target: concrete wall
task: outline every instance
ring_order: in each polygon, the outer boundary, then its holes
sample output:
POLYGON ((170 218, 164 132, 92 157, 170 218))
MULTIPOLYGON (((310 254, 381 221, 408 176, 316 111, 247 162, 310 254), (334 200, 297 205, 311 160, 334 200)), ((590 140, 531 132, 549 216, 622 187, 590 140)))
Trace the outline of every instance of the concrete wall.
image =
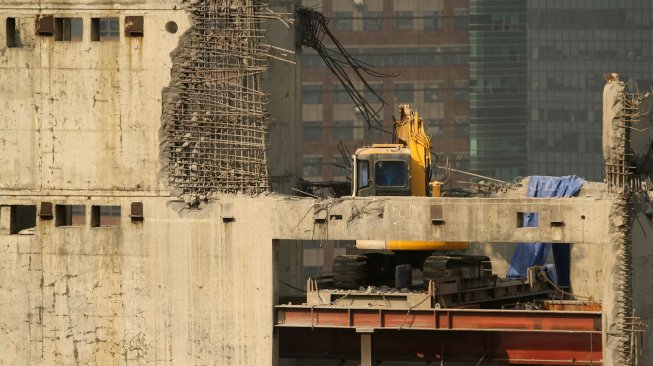
MULTIPOLYGON (((343 239, 397 237, 394 228, 414 225, 415 217, 389 214, 408 210, 416 205, 414 198, 375 200, 378 209, 359 209, 372 206, 369 199, 349 199, 323 202, 279 196, 244 197, 228 196, 195 210, 167 197, 42 196, 22 197, 2 196, 3 205, 33 204, 39 201, 86 205, 86 224, 76 227, 55 226, 56 220, 38 219, 34 235, 0 235, 0 296, 3 312, 0 318, 0 346, 13 352, 0 352, 0 364, 163 364, 195 364, 268 365, 276 363, 272 309, 280 288, 277 283, 281 269, 281 239, 307 240, 336 236, 343 239), (90 227, 90 205, 122 206, 121 224, 116 227, 90 227), (350 212, 341 220, 333 219, 324 224, 315 223, 314 207, 331 206, 331 212, 350 212), (144 222, 132 222, 129 217, 130 204, 135 201, 144 202, 144 222), (223 222, 222 213, 228 205, 235 221, 223 222)), ((478 239, 506 241, 525 239, 505 229, 514 225, 511 215, 498 215, 497 206, 473 200, 468 207, 478 207, 478 214, 491 217, 478 239)), ((514 211, 556 205, 563 210, 577 210, 572 199, 537 203, 526 200, 513 202, 508 209, 514 211)), ((426 204, 441 203, 447 213, 452 200, 424 198, 419 203, 426 204)), ((466 232, 443 231, 445 240, 464 240, 466 232)), ((404 239, 422 239, 424 230, 412 232, 404 239)), ((578 228, 579 220, 569 219, 566 226, 573 232, 578 228)), ((604 202, 598 202, 595 208, 597 216, 607 209, 604 202)), ((475 217, 463 208, 461 215, 471 222, 475 217)), ((590 266, 590 261, 578 258, 578 266, 590 266)), ((544 239, 552 242, 554 233, 544 239)), ((587 247, 601 246, 599 241, 587 247)))
POLYGON ((161 113, 161 89, 169 83, 171 62, 169 54, 175 47, 180 36, 189 25, 186 12, 175 8, 175 2, 126 1, 120 5, 104 1, 87 2, 87 6, 65 6, 78 1, 40 1, 37 10, 33 1, 3 1, 0 19, 3 25, 7 17, 35 19, 36 14, 83 18, 84 32, 82 42, 56 42, 53 37, 36 35, 34 48, 5 48, 5 26, 0 27, 0 93, 3 97, 2 113, 0 119, 0 150, 11 152, 0 155, 0 163, 6 171, 0 189, 28 191, 48 190, 55 191, 80 190, 153 192, 164 188, 158 180, 158 135, 161 113), (144 15, 144 38, 120 37, 120 41, 92 42, 90 38, 91 17, 120 17, 121 36, 124 16, 144 15), (176 34, 167 33, 165 26, 168 21, 175 21, 179 27, 176 34))
POLYGON ((653 338, 650 334, 651 329, 653 329, 653 298, 651 295, 653 292, 653 260, 653 197, 641 195, 635 202, 634 206, 635 216, 632 231, 632 243, 633 249, 632 256, 633 278, 633 306, 636 312, 635 316, 639 316, 648 329, 644 334, 640 335, 643 344, 641 349, 644 357, 643 364, 646 365, 653 363, 653 338))
MULTIPOLYGON (((34 36, 33 47, 7 49, 5 27, 0 26, 0 133, 0 205, 54 203, 86 205, 87 216, 93 204, 122 206, 120 227, 90 227, 90 216, 81 227, 55 227, 55 221, 38 219, 34 235, 10 235, 4 229, 6 209, 0 211, 0 345, 0 364, 200 364, 267 365, 275 362, 272 308, 280 291, 276 280, 281 278, 296 284, 301 258, 297 241, 312 239, 366 239, 465 240, 495 243, 530 241, 572 242, 572 282, 575 292, 601 298, 601 282, 609 280, 600 270, 608 237, 610 199, 596 196, 562 200, 526 200, 514 197, 485 200, 407 198, 319 201, 275 196, 254 198, 228 196, 191 212, 168 194, 165 180, 160 178, 159 135, 161 120, 162 89, 170 83, 171 52, 190 23, 181 3, 170 1, 86 1, 81 6, 77 0, 41 1, 0 0, 0 23, 8 17, 35 19, 36 14, 83 18, 85 28, 82 42, 57 42, 51 37, 34 36), (127 15, 144 15, 144 38, 121 38, 115 42, 90 42, 90 17, 120 16, 121 28, 127 15), (516 229, 516 211, 542 213, 543 223, 554 214, 563 218, 566 226, 516 229), (446 225, 432 226, 428 215, 431 204, 443 205, 446 225), (145 221, 140 223, 129 220, 130 203, 144 202, 145 221), (222 223, 222 203, 232 203, 235 222, 222 223), (173 34, 164 29, 168 21, 176 22, 179 30, 173 34), (314 220, 326 213, 326 225, 314 220)), ((265 86, 273 92, 271 112, 276 120, 272 130, 271 169, 276 190, 288 192, 301 167, 297 148, 300 134, 298 110, 298 71, 287 64, 273 62, 265 86)), ((639 313, 650 325, 653 306, 648 299, 648 228, 634 233, 635 301, 639 313)), ((291 30, 276 22, 268 40, 291 49, 291 30)), ((511 246, 483 245, 496 258, 509 258, 511 246)), ((292 9, 293 1, 272 1, 278 9, 292 9)), ((651 337, 645 338, 646 350, 653 348, 651 337)))

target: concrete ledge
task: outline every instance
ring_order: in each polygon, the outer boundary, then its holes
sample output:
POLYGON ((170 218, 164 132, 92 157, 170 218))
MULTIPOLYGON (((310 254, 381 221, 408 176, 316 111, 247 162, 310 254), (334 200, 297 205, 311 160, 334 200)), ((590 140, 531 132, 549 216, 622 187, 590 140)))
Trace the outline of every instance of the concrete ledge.
MULTIPOLYGON (((610 201, 584 198, 523 199, 463 198, 376 197, 372 198, 349 198, 319 201, 304 199, 275 199, 276 202, 250 201, 260 213, 270 212, 269 218, 275 222, 272 235, 276 239, 321 240, 413 240, 436 241, 511 242, 538 242, 599 244, 608 241, 608 222, 610 201), (539 228, 521 228, 520 214, 534 212, 539 214, 539 228), (431 207, 437 207, 440 219, 432 221, 431 207)), ((247 201, 236 200, 233 205, 250 205, 247 201)))

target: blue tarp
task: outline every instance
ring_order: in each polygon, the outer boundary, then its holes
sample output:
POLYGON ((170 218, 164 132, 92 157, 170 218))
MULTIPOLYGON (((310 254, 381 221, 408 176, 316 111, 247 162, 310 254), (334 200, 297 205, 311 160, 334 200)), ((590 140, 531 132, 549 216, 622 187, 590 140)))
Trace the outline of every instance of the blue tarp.
MULTIPOLYGON (((555 266, 551 278, 556 278, 558 286, 568 287, 570 284, 569 272, 570 268, 570 246, 566 244, 532 243, 519 243, 516 247, 507 275, 508 278, 523 278, 527 276, 527 268, 538 265, 543 266, 552 248, 553 250, 553 255, 555 266)), ((527 193, 527 197, 570 197, 574 195, 579 191, 583 184, 584 180, 575 176, 554 177, 544 176, 532 176, 529 180, 527 193)), ((538 227, 538 221, 537 213, 526 213, 524 216, 524 227, 538 227)))

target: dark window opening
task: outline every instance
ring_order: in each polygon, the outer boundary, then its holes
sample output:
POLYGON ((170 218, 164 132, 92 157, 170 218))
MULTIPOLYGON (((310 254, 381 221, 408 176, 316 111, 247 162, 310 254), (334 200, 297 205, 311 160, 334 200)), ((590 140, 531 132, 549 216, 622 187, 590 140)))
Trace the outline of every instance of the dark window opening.
POLYGON ((535 212, 517 212, 517 228, 526 227, 538 227, 538 214, 535 212))
POLYGON ((378 161, 375 165, 375 173, 376 185, 379 187, 402 187, 406 186, 407 176, 406 167, 406 163, 402 161, 378 161))
POLYGON ((92 206, 91 219, 91 226, 96 227, 119 226, 121 217, 121 206, 92 206))
POLYGON ((334 155, 333 157, 332 170, 332 176, 337 177, 345 177, 349 176, 349 171, 347 168, 347 164, 341 155, 334 155))
POLYGON ((92 18, 91 23, 91 41, 115 41, 119 40, 120 36, 119 27, 119 18, 92 18))
POLYGON ((303 161, 303 177, 321 177, 323 173, 322 170, 323 166, 322 157, 320 156, 304 156, 303 161))
POLYGON ((6 19, 6 44, 8 48, 33 48, 35 44, 34 32, 35 32, 34 22, 33 18, 20 18, 10 17, 6 19))
POLYGON ((357 189, 365 188, 369 186, 369 162, 366 160, 357 160, 356 168, 357 170, 357 189))
POLYGON ((353 139, 353 121, 335 121, 334 126, 334 138, 341 140, 349 140, 353 139))
POLYGON ((429 84, 425 87, 424 92, 424 102, 436 102, 441 101, 443 100, 442 89, 442 85, 440 84, 429 84))
POLYGON ((320 140, 322 137, 322 122, 316 121, 307 121, 303 123, 303 136, 304 140, 320 140))
POLYGON ((401 30, 408 31, 413 30, 413 21, 414 17, 412 11, 396 11, 395 26, 395 30, 401 30))
POLYGON ((363 31, 379 31, 382 27, 382 12, 371 12, 365 11, 363 19, 363 31))
POLYGON ((302 98, 304 104, 322 104, 322 86, 313 84, 302 85, 302 98))
POLYGON ((125 37, 144 37, 144 23, 143 16, 125 16, 125 37))
POLYGON ((84 226, 86 222, 85 211, 85 205, 55 205, 55 226, 84 226))
POLYGON ((342 85, 339 85, 334 87, 335 96, 334 97, 334 104, 345 104, 352 103, 352 99, 349 93, 342 85))
POLYGON ((83 20, 80 18, 55 18, 54 31, 55 29, 54 36, 55 41, 76 42, 82 41, 83 37, 83 20))
POLYGON ((469 19, 468 10, 466 9, 455 9, 454 12, 454 29, 457 30, 467 30, 469 27, 469 19))
POLYGON ((28 230, 36 227, 36 205, 13 205, 9 206, 4 206, 0 207, 0 216, 2 231, 4 233, 8 233, 12 235, 19 234, 34 234, 34 230, 28 230))
POLYGON ((399 83, 395 85, 396 89, 395 94, 396 92, 396 101, 399 103, 413 103, 413 83, 399 83))
POLYGON ((426 11, 424 19, 423 17, 424 24, 423 26, 424 30, 437 30, 441 29, 442 25, 442 17, 441 12, 427 12, 426 11))
POLYGON ((352 12, 335 12, 333 19, 334 26, 334 30, 339 31, 353 31, 353 16, 352 12))
POLYGON ((16 19, 14 18, 7 18, 6 23, 6 35, 7 47, 9 48, 18 47, 17 38, 16 19))

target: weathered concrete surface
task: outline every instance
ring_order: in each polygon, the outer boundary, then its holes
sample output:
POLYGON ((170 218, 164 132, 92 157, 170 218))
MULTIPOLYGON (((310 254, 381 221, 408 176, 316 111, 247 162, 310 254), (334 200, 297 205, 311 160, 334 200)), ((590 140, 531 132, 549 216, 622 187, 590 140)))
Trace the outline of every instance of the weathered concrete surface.
MULTIPOLYGON (((572 285, 576 293, 602 298, 601 283, 611 280, 610 273, 597 269, 611 253, 607 248, 610 200, 594 193, 573 199, 532 201, 510 196, 492 200, 416 199, 317 201, 274 197, 226 197, 195 212, 180 208, 184 205, 170 202, 165 181, 160 181, 159 136, 163 87, 170 84, 170 54, 189 25, 182 3, 170 0, 87 0, 81 5, 78 0, 0 0, 0 21, 10 17, 34 18, 36 14, 82 17, 86 28, 83 42, 56 42, 50 37, 35 37, 34 48, 9 49, 0 45, 0 166, 0 205, 49 202, 72 204, 102 204, 121 204, 123 213, 121 227, 91 228, 88 217, 85 227, 55 227, 53 221, 38 220, 35 235, 0 235, 0 350, 0 364, 194 364, 267 365, 276 362, 271 308, 281 290, 276 279, 298 277, 297 243, 272 239, 383 239, 470 240, 496 243, 529 241, 572 242, 572 285), (103 43, 89 42, 90 17, 145 15, 145 38, 103 43), (517 228, 516 212, 541 212, 543 223, 540 230, 517 228), (132 223, 127 216, 130 202, 144 202, 146 220, 142 223, 132 223), (443 204, 445 225, 430 224, 430 204, 443 204), (220 203, 232 202, 235 222, 222 223, 220 203), (171 20, 179 24, 177 34, 165 32, 165 24, 171 20), (557 216, 565 225, 552 227, 549 219, 557 216), (316 214, 326 214, 326 223, 315 222, 316 214)), ((300 168, 296 148, 289 142, 281 148, 279 141, 298 141, 297 90, 291 90, 297 79, 272 74, 266 80, 271 91, 278 81, 288 93, 273 95, 278 123, 273 126, 274 156, 279 189, 287 190, 300 168)), ((644 224, 641 233, 633 232, 635 305, 646 324, 652 325, 653 305, 650 300, 649 247, 651 235, 644 224)), ((651 337, 645 336, 645 355, 653 348, 651 337)), ((282 73, 291 67, 273 63, 282 73)), ((498 254, 499 246, 483 245, 498 254)), ((5 28, 0 26, 0 40, 5 38, 5 28)), ((278 1, 278 6, 290 6, 288 2, 278 1)))
MULTIPOLYGON (((301 84, 301 49, 295 45, 295 29, 293 24, 284 23, 276 19, 267 20, 266 29, 266 43, 295 53, 286 53, 282 51, 271 52, 277 57, 289 61, 286 62, 275 59, 269 59, 269 71, 263 75, 263 89, 270 93, 267 107, 271 117, 269 163, 270 182, 273 192, 292 194, 298 178, 302 172, 302 145, 301 84)), ((299 4, 299 0, 268 0, 273 11, 283 14, 294 14, 295 6, 299 4)), ((284 15, 286 17, 292 18, 292 16, 284 15)))
POLYGON ((641 195, 634 200, 634 210, 635 214, 631 237, 632 243, 633 293, 633 306, 636 312, 635 315, 641 318, 647 329, 643 336, 642 353, 644 357, 643 361, 643 365, 648 365, 653 363, 653 337, 650 333, 653 328, 653 287, 653 244, 653 196, 641 195))
POLYGON ((161 105, 161 89, 169 83, 171 61, 169 54, 176 46, 179 37, 188 26, 188 15, 176 7, 176 1, 120 1, 89 1, 83 6, 77 5, 78 1, 0 1, 0 20, 4 22, 6 17, 23 17, 35 19, 37 13, 83 18, 84 33, 82 42, 56 42, 53 37, 37 36, 34 48, 8 48, 4 46, 6 27, 0 27, 0 39, 4 40, 0 52, 0 94, 2 98, 0 121, 0 149, 8 153, 0 154, 0 165, 4 169, 1 190, 37 191, 43 189, 60 191, 75 190, 154 192, 163 189, 158 180, 159 149, 157 135, 160 127, 161 105), (144 38, 120 37, 120 41, 92 42, 90 38, 91 17, 121 17, 121 30, 125 15, 144 15, 144 38), (175 21, 180 29, 174 34, 165 31, 165 23, 175 21))
POLYGON ((424 240, 503 242, 536 242, 600 244, 604 242, 607 234, 607 216, 609 201, 579 198, 571 199, 537 199, 425 198, 418 197, 402 198, 379 197, 333 200, 318 202, 291 216, 285 216, 289 227, 278 234, 284 238, 295 239, 321 239, 344 240, 351 239, 351 231, 359 232, 357 239, 374 239, 395 240, 399 239, 424 240), (519 227, 518 212, 539 212, 540 226, 536 228, 519 227), (433 225, 430 219, 431 205, 442 206, 444 223, 433 225), (325 224, 316 223, 313 216, 321 214, 328 218, 325 224), (554 218, 563 222, 560 226, 551 223, 554 218))
MULTIPOLYGON (((0 298, 4 302, 0 319, 0 347, 15 351, 0 353, 0 364, 29 364, 192 364, 269 365, 275 362, 272 307, 276 302, 280 242, 272 239, 305 239, 335 235, 343 239, 397 239, 406 232, 393 227, 410 227, 416 218, 409 215, 378 214, 438 201, 458 208, 466 200, 422 199, 398 198, 378 200, 352 199, 319 202, 281 196, 241 197, 227 196, 198 210, 189 210, 165 197, 139 198, 144 204, 145 222, 132 224, 127 214, 133 197, 48 196, 24 198, 2 197, 2 204, 28 204, 44 198, 55 203, 84 204, 89 212, 92 204, 117 204, 122 206, 122 221, 119 227, 92 228, 88 216, 84 227, 56 227, 53 220, 38 220, 35 235, 0 235, 0 298), (346 209, 349 214, 340 220, 329 220, 329 224, 314 224, 313 209, 324 205, 331 207, 331 214, 346 209), (221 218, 222 204, 232 204, 233 222, 224 223, 221 218), (329 226, 322 231, 319 225, 329 226)), ((491 200, 472 200, 476 210, 461 209, 458 215, 470 219, 508 204, 511 209, 558 207, 574 216, 588 203, 580 199, 549 200, 483 204, 491 200)), ((504 231, 513 223, 513 217, 500 214, 485 215, 486 234, 478 239, 498 238, 502 241, 523 241, 525 237, 504 231)), ((421 239, 432 230, 418 229, 403 239, 421 239)), ((447 240, 465 240, 468 234, 461 232, 455 235, 445 230, 447 240)), ((599 215, 605 202, 593 201, 594 214, 599 215)), ((574 228, 580 219, 566 221, 567 228, 574 228)), ((578 258, 577 265, 590 266, 586 260, 578 258)), ((540 235, 538 239, 554 239, 540 235)))

